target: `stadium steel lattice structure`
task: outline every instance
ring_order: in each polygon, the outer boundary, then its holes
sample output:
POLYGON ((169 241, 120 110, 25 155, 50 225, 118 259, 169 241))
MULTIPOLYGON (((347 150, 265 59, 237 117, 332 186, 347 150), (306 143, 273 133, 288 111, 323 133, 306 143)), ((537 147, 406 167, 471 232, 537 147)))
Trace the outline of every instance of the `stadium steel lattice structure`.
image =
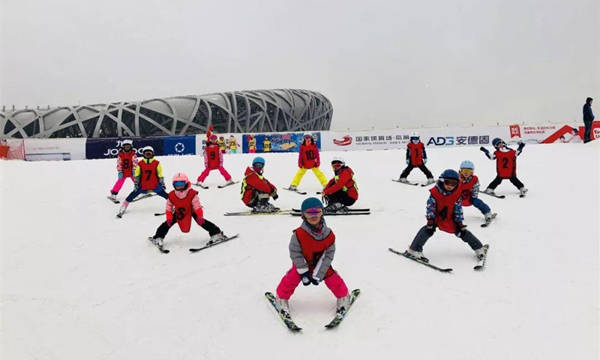
POLYGON ((83 137, 98 138, 115 137, 191 135, 205 132, 208 126, 213 124, 217 133, 272 132, 318 130, 329 130, 332 117, 332 105, 326 97, 318 92, 296 89, 243 91, 153 99, 135 102, 118 102, 114 103, 51 108, 44 110, 37 109, 7 110, 0 112, 1 138, 54 138, 83 137))

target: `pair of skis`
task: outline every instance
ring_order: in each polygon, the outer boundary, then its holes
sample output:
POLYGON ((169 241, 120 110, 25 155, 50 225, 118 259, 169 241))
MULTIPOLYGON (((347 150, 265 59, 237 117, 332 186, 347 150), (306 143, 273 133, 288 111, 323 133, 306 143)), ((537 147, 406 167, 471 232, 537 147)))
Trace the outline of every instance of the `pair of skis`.
MULTIPOLYGON (((156 195, 155 193, 146 193, 135 198, 135 199, 131 201, 134 202, 156 195)), ((111 201, 116 204, 120 204, 120 200, 112 198, 113 197, 107 196, 107 198, 111 201)))
MULTIPOLYGON (((265 295, 266 298, 276 311, 280 318, 287 328, 293 332, 298 332, 303 329, 297 325, 293 320, 289 314, 283 311, 277 302, 274 294, 270 292, 266 292, 265 295)), ((334 318, 327 324, 324 326, 328 329, 336 328, 343 320, 347 314, 350 308, 360 293, 360 289, 354 289, 351 293, 351 299, 350 303, 347 308, 342 312, 337 312, 334 318)))
MULTIPOLYGON (((234 185, 239 183, 239 181, 234 181, 234 182, 222 184, 223 185, 217 185, 217 188, 221 189, 229 186, 234 185)), ((203 189, 209 189, 209 186, 206 186, 199 183, 196 183, 192 185, 199 187, 203 189)))
MULTIPOLYGON (((357 215, 369 215, 370 213, 370 209, 368 208, 348 208, 347 211, 333 212, 324 212, 325 217, 326 216, 336 216, 357 215)), ((302 214, 301 209, 292 209, 291 213, 289 213, 293 216, 301 216, 302 214)))
MULTIPOLYGON (((493 197, 500 199, 505 199, 506 197, 506 195, 500 195, 493 193, 488 193, 484 191, 481 191, 480 193, 493 197)), ((521 198, 524 198, 526 195, 524 192, 523 194, 519 194, 520 199, 521 198)))
POLYGON ((392 179, 392 181, 408 185, 416 186, 421 185, 419 186, 424 187, 429 186, 435 184, 433 183, 419 183, 407 181, 401 181, 397 179, 392 179))
MULTIPOLYGON (((194 253, 198 252, 234 239, 238 238, 240 234, 235 234, 235 235, 227 237, 225 239, 218 241, 214 242, 210 242, 203 246, 198 248, 189 248, 189 252, 194 253)), ((149 237, 148 239, 152 244, 156 246, 159 251, 164 254, 169 254, 170 250, 164 248, 164 244, 160 245, 156 243, 153 237, 149 237)))
MULTIPOLYGON (((404 257, 423 265, 438 271, 446 273, 452 272, 454 270, 451 268, 443 268, 430 263, 429 261, 425 261, 414 257, 407 252, 400 252, 391 248, 387 249, 393 253, 404 257)), ((484 250, 484 254, 482 258, 478 260, 476 264, 473 269, 477 271, 480 271, 484 269, 487 257, 489 246, 488 244, 483 245, 484 250)))

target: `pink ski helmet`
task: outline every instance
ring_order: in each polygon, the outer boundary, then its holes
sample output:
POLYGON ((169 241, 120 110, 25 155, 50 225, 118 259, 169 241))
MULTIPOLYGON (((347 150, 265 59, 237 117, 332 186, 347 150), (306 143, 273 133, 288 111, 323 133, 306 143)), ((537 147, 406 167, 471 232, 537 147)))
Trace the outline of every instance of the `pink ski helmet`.
POLYGON ((173 187, 177 190, 184 190, 191 186, 191 184, 186 174, 184 173, 179 173, 175 174, 172 181, 173 187), (182 189, 178 189, 178 187, 183 187, 182 189))

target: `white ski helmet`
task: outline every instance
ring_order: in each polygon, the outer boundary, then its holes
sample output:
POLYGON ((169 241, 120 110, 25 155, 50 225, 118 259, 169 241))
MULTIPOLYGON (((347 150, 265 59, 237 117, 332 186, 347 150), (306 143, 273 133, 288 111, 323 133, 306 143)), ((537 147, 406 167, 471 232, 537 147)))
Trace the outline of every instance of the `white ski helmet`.
POLYGON ((145 146, 142 150, 142 155, 143 153, 144 157, 149 158, 153 157, 155 153, 154 154, 154 150, 152 146, 145 146), (150 157, 146 157, 145 154, 148 151, 152 152, 152 155, 150 157))
POLYGON ((413 138, 417 139, 421 138, 420 137, 419 133, 415 131, 413 131, 412 133, 411 131, 410 137, 411 141, 413 138))
POLYGON ((332 165, 335 162, 340 162, 342 165, 343 167, 345 164, 345 162, 343 158, 339 156, 335 156, 331 161, 332 165))
POLYGON ((125 139, 121 141, 121 147, 125 146, 123 145, 128 145, 133 146, 133 141, 130 139, 125 139))

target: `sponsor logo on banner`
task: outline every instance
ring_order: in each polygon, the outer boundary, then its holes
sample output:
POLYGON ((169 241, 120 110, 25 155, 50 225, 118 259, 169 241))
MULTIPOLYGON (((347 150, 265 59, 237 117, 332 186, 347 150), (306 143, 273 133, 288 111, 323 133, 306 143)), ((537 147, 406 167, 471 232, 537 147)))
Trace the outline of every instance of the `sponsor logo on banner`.
POLYGON ((488 135, 474 135, 470 136, 456 136, 436 137, 432 137, 427 141, 426 145, 445 146, 450 146, 473 145, 486 145, 490 143, 489 138, 491 137, 488 135))
POLYGON ((177 137, 168 137, 164 138, 163 147, 163 155, 186 155, 195 154, 196 150, 195 147, 196 145, 195 136, 179 136, 177 137))
POLYGON ((521 132, 520 125, 516 124, 518 125, 511 125, 509 126, 510 132, 510 136, 511 138, 516 137, 521 137, 521 132))
POLYGON ((339 139, 333 139, 333 143, 336 145, 341 146, 347 146, 352 144, 352 137, 347 135, 345 135, 341 140, 339 139))
MULTIPOLYGON (((94 159, 113 158, 117 157, 121 146, 122 139, 114 138, 101 139, 93 138, 95 139, 88 138, 85 145, 86 151, 86 159, 94 159)), ((133 148, 138 156, 143 156, 141 149, 146 146, 152 146, 157 156, 164 154, 163 149, 163 138, 141 138, 139 139, 133 139, 133 148)))

